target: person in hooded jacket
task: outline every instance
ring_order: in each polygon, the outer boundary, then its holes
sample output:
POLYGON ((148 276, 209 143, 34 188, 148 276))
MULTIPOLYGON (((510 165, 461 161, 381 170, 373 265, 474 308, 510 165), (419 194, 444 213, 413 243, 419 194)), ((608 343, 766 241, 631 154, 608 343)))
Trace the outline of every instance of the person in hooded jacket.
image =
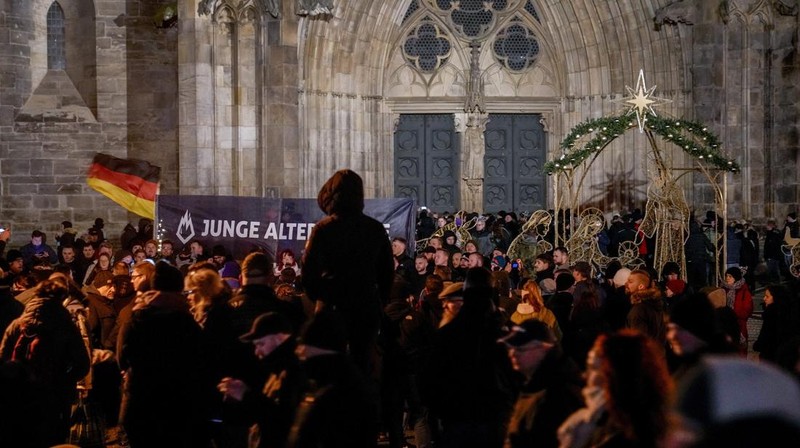
POLYGON ((387 303, 394 275, 394 265, 390 241, 382 224, 363 213, 364 203, 364 190, 362 178, 353 171, 347 169, 338 171, 323 185, 318 195, 318 205, 327 215, 314 226, 306 247, 303 264, 304 268, 303 285, 310 299, 316 302, 316 313, 325 308, 340 315, 346 323, 348 348, 355 364, 370 377, 375 377, 377 368, 377 340, 383 306, 387 303), (345 262, 345 257, 355 261, 345 262))
MULTIPOLYGON (((46 280, 37 287, 35 297, 28 302, 22 315, 9 325, 0 344, 0 360, 19 362, 31 376, 34 399, 38 405, 32 407, 39 414, 28 416, 36 421, 36 442, 32 446, 49 446, 63 443, 69 433, 70 406, 77 396, 77 382, 89 372, 89 356, 78 328, 73 322, 69 312, 61 303, 69 296, 69 289, 57 281, 46 280), (24 348, 26 338, 31 340, 24 348)), ((11 446, 14 442, 3 440, 11 446)))

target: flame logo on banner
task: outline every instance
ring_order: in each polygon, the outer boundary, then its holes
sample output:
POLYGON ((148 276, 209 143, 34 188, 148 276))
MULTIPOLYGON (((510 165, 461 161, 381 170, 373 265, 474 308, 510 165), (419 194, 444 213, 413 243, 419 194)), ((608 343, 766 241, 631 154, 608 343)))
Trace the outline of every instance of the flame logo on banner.
POLYGON ((195 236, 195 232, 193 226, 192 218, 190 213, 187 209, 185 213, 179 223, 176 235, 181 242, 185 244, 189 241, 195 236))

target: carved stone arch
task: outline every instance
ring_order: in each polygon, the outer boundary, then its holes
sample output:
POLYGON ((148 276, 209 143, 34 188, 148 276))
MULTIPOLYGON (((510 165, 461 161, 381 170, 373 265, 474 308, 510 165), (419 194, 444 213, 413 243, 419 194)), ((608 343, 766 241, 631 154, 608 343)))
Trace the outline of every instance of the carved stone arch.
POLYGON ((225 24, 232 24, 236 23, 237 14, 233 6, 226 3, 219 6, 213 13, 213 19, 214 23, 225 24))
POLYGON ((276 18, 280 17, 280 7, 277 0, 242 0, 233 4, 231 0, 201 0, 198 6, 198 15, 202 16, 207 15, 212 17, 216 16, 220 8, 226 5, 240 12, 244 11, 247 7, 252 6, 256 12, 256 18, 268 14, 276 18))
POLYGON ((427 91, 440 78, 440 74, 448 67, 454 67, 458 70, 466 70, 469 66, 469 58, 461 41, 457 38, 440 18, 427 14, 416 15, 416 20, 410 20, 402 26, 392 40, 387 57, 387 66, 384 72, 385 81, 383 84, 386 89, 391 89, 391 78, 397 74, 400 68, 396 63, 398 54, 403 63, 425 84, 427 91), (450 42, 450 56, 447 62, 441 66, 433 73, 424 73, 415 66, 407 61, 404 50, 404 44, 411 31, 427 21, 435 25, 450 42))
MULTIPOLYGON (((517 19, 520 23, 533 31, 540 48, 540 52, 536 63, 528 69, 534 69, 541 61, 546 60, 550 63, 547 71, 551 73, 552 80, 556 83, 554 87, 558 95, 564 95, 565 89, 563 80, 567 78, 562 62, 558 57, 559 53, 556 49, 557 48, 552 39, 550 32, 544 25, 529 14, 523 14, 519 12, 505 17, 502 22, 498 23, 493 33, 487 37, 485 47, 487 47, 492 44, 500 32, 517 19)), ((491 65, 485 69, 485 74, 491 69, 491 65)), ((539 11, 542 20, 545 20, 545 16, 539 11)), ((521 83, 523 78, 518 78, 517 84, 521 83)), ((485 48, 484 51, 493 51, 489 48, 485 48)))
POLYGON ((241 23, 256 23, 256 24, 260 22, 261 16, 257 9, 254 5, 250 4, 243 7, 240 11, 238 15, 238 22, 241 23))

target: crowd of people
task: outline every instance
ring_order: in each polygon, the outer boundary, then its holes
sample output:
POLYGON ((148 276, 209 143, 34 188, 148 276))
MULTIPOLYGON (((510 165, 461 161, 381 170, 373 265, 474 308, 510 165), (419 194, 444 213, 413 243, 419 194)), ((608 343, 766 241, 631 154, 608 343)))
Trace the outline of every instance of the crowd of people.
MULTIPOLYGON (((792 446, 800 435, 800 297, 780 247, 785 236, 798 237, 792 214, 783 233, 770 221, 762 238, 746 223, 723 226, 712 213, 695 222, 687 244, 687 273, 674 261, 657 272, 650 267, 631 270, 615 261, 602 268, 584 260, 573 260, 563 245, 527 261, 507 256, 508 246, 524 227, 524 218, 513 213, 440 215, 421 210, 417 227, 421 248, 399 236, 389 237, 381 224, 363 213, 363 183, 356 173, 342 169, 321 188, 317 202, 327 216, 316 225, 303 254, 254 252, 236 261, 224 245, 207 248, 196 239, 180 252, 170 240, 155 241, 150 220, 127 226, 118 242, 106 239, 102 219, 82 236, 66 221, 53 249, 41 231, 32 231, 30 243, 16 249, 5 248, 12 230, 0 233, 0 331, 0 440, 4 446, 47 447, 75 440, 76 425, 88 423, 75 417, 77 400, 93 405, 100 426, 121 428, 108 443, 138 447, 369 447, 384 443, 391 447, 571 447, 742 446, 743 441, 770 446, 792 446), (714 237, 731 230, 723 284, 713 284, 714 237), (765 285, 763 325, 757 338, 747 333, 756 282, 765 285), (761 356, 757 362, 746 357, 749 344, 761 356), (451 229, 473 221, 469 234, 451 229), (704 258, 690 258, 694 243, 704 258)), ((647 262, 653 248, 637 237, 639 213, 616 216, 598 237, 602 250, 610 257, 628 237, 640 242, 640 257, 647 262)))

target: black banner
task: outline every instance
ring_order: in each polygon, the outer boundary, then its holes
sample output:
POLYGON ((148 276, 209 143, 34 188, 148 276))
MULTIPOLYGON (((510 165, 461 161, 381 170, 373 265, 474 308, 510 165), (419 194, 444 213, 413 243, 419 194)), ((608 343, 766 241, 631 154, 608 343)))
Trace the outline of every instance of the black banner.
MULTIPOLYGON (((156 229, 158 238, 172 240, 177 252, 194 240, 199 240, 207 249, 220 244, 233 253, 234 258, 241 260, 253 250, 260 248, 273 256, 286 248, 291 249, 300 260, 314 224, 326 215, 318 207, 316 199, 272 199, 248 197, 158 195, 157 200, 156 229)), ((416 212, 413 200, 404 198, 399 199, 366 199, 364 213, 383 223, 390 238, 399 236, 408 239, 410 254, 414 251, 416 212)))

